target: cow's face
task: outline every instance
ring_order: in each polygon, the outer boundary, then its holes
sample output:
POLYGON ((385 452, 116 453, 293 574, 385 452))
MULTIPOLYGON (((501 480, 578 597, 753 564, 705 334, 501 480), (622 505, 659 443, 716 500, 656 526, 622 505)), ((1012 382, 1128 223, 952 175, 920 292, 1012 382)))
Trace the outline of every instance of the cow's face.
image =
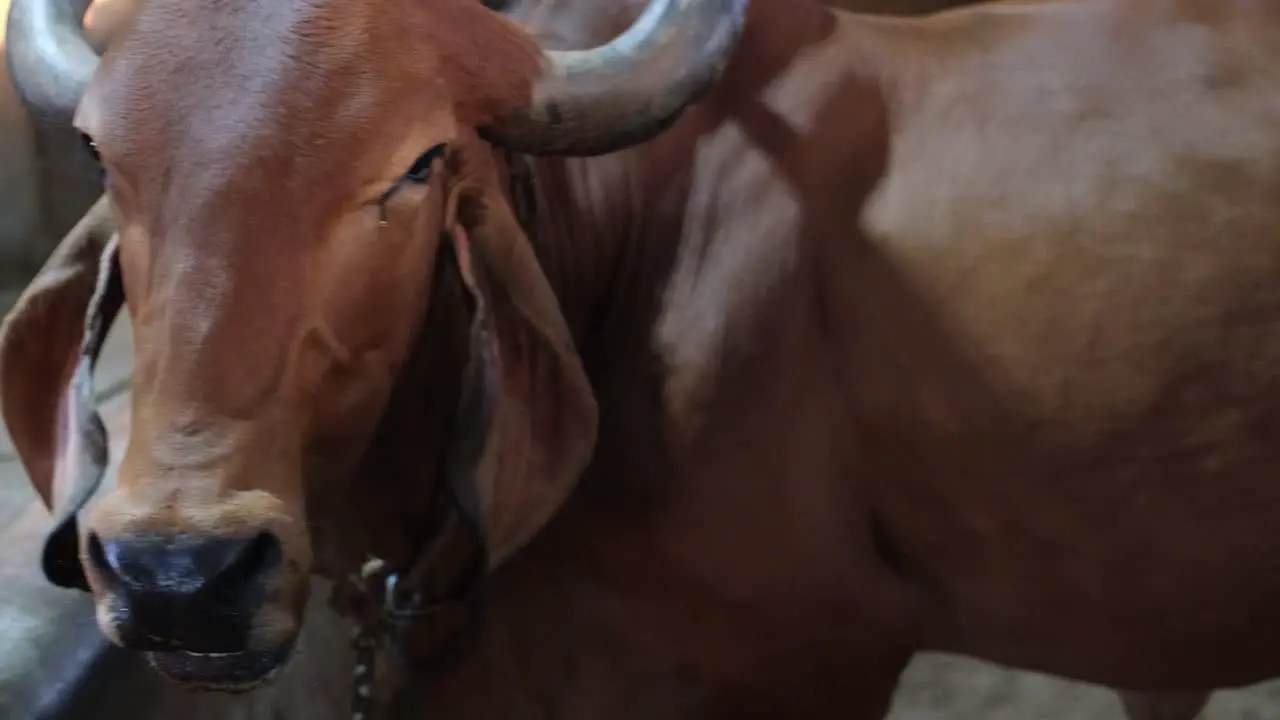
MULTIPOLYGON (((350 484, 412 350, 460 340, 465 346, 448 391, 421 403, 479 397, 487 410, 450 429, 448 442, 477 448, 460 474, 477 502, 484 543, 495 561, 520 547, 551 517, 590 456, 597 421, 594 400, 554 294, 504 194, 503 169, 476 128, 532 150, 594 152, 642 138, 671 118, 639 114, 614 133, 593 126, 584 99, 617 85, 592 86, 584 96, 559 87, 560 101, 537 100, 545 56, 515 25, 472 0, 392 0, 392 5, 332 0, 295 2, 150 0, 92 78, 74 120, 103 166, 118 244, 97 275, 89 246, 70 238, 0 332, 0 405, 36 487, 49 502, 54 482, 75 472, 93 429, 68 389, 88 288, 120 285, 132 321, 135 352, 130 436, 116 486, 89 510, 77 545, 83 582, 95 595, 99 625, 116 644, 147 651, 156 668, 182 682, 239 691, 262 682, 284 661, 297 635, 318 537, 326 527, 353 527, 339 498, 349 493, 395 493, 387 478, 363 476, 359 488, 350 484), (443 247, 452 255, 462 333, 438 334, 424 324, 443 247), (575 133, 546 131, 563 120, 575 133)), ((577 71, 599 84, 616 51, 553 71, 558 86, 577 71)), ((702 9, 702 30, 722 42, 742 18, 719 19, 702 9)), ((106 301, 89 305, 92 338, 106 301)), ((665 36, 652 16, 642 29, 655 38, 665 36)), ((677 36, 705 54, 706 41, 677 36)), ((720 58, 694 61, 718 69, 720 58)), ((646 107, 672 100, 645 98, 646 107)))
MULTIPOLYGON (((416 35, 400 24, 370 23, 368 3, 340 5, 346 14, 260 3, 156 3, 140 13, 133 33, 104 61, 77 112, 76 123, 102 164, 119 236, 119 266, 135 344, 131 435, 116 484, 88 513, 81 559, 104 632, 118 644, 149 651, 156 667, 178 680, 225 687, 256 683, 283 660, 296 636, 313 563, 310 527, 327 519, 307 517, 309 492, 349 493, 332 479, 351 474, 421 326, 446 217, 470 190, 478 199, 498 188, 468 168, 487 159, 475 136, 459 131, 460 104, 428 36, 403 63, 371 64, 377 46, 413 47, 416 35)), ((536 47, 491 19, 496 44, 506 43, 528 63, 536 60, 536 47)))

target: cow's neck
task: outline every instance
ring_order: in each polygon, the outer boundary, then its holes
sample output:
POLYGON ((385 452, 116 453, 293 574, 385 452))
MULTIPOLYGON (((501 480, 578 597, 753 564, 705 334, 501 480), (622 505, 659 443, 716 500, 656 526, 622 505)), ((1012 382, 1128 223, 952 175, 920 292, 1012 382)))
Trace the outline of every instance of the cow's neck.
MULTIPOLYGON (((557 566, 606 543, 594 542, 602 532, 646 538, 645 522, 680 493, 680 484, 699 480, 676 472, 672 446, 679 409, 672 406, 672 367, 682 361, 679 352, 703 353, 719 332, 717 313, 734 311, 725 300, 687 292, 690 285, 723 283, 723 279, 701 276, 705 258, 744 252, 771 258, 762 248, 744 244, 745 235, 725 233, 725 227, 745 227, 725 204, 725 183, 741 175, 736 156, 716 156, 716 143, 750 124, 743 116, 759 113, 763 91, 787 73, 798 56, 830 35, 834 16, 818 3, 753 0, 744 35, 721 81, 668 131, 641 146, 600 157, 534 160, 540 211, 535 249, 543 270, 559 299, 599 405, 600 425, 594 459, 572 497, 521 559, 536 564, 541 553, 557 566), (719 247, 724 242, 737 243, 739 250, 719 247)), ((578 0, 524 0, 535 28, 564 46, 579 48, 603 42, 629 23, 646 2, 639 0, 609 6, 578 0)), ((779 248, 795 241, 796 229, 774 226, 760 235, 779 248)), ((743 266, 740 282, 751 288, 750 273, 762 268, 743 266)), ((755 218, 755 208, 744 206, 736 210, 755 218)), ((761 154, 786 151, 768 146, 761 154)))
MULTIPOLYGON (((753 287, 751 272, 775 263, 767 245, 785 256, 800 231, 773 217, 771 228, 746 226, 727 203, 745 167, 736 156, 716 156, 746 123, 741 115, 758 110, 764 92, 792 67, 795 57, 830 35, 832 17, 816 4, 754 0, 745 35, 721 83, 664 135, 635 149, 595 158, 535 161, 543 226, 535 249, 568 320, 600 407, 600 427, 593 462, 568 502, 537 538, 499 571, 488 615, 490 629, 463 671, 437 686, 431 699, 443 714, 510 717, 571 693, 579 665, 592 665, 590 692, 653 704, 634 708, 637 716, 670 717, 706 701, 716 674, 733 677, 756 651, 751 630, 736 626, 722 638, 706 622, 724 613, 718 588, 680 564, 700 551, 699 544, 678 542, 698 535, 658 537, 672 525, 675 505, 689 507, 692 485, 716 480, 684 471, 689 458, 677 458, 672 442, 671 369, 681 352, 702 353, 721 329, 722 313, 740 309, 705 289, 718 283, 732 296, 736 285, 753 287), (727 241, 753 256, 734 281, 699 274, 715 256, 725 268, 727 241), (528 684, 498 697, 487 697, 481 688, 499 672, 528 684), (725 227, 740 227, 747 232, 730 238, 725 227), (641 682, 652 690, 642 697, 633 690, 641 682)), ((593 14, 584 0, 544 0, 549 5, 583 11, 544 21, 563 46, 584 47, 609 37, 585 37, 593 14)), ((775 602, 754 585, 753 568, 723 570, 722 576, 752 602, 775 602)), ((601 26, 613 31, 619 23, 604 9, 595 12, 601 26)), ((758 185, 782 198, 784 179, 758 185)), ((760 361, 757 365, 797 369, 797 364, 760 361)), ((759 208, 740 206, 746 217, 759 217, 759 208)), ((719 368, 696 357, 688 366, 719 368)), ((703 555, 692 567, 714 566, 703 555)), ((720 566, 737 568, 731 556, 720 566)))
MULTIPOLYGON (((506 634, 525 634, 534 615, 547 627, 573 626, 574 613, 589 613, 579 587, 600 586, 593 574, 606 562, 591 553, 616 542, 608 557, 631 554, 635 565, 657 561, 646 549, 634 545, 653 509, 673 499, 672 484, 683 481, 672 468, 663 402, 664 364, 655 340, 674 273, 690 254, 706 253, 716 241, 715 193, 722 179, 698 155, 699 138, 719 130, 762 90, 830 16, 815 5, 812 13, 771 0, 755 0, 745 37, 720 86, 661 137, 638 148, 597 158, 533 160, 538 199, 537 232, 530 235, 542 270, 556 294, 599 402, 602 422, 594 461, 573 497, 537 539, 498 573, 491 612, 507 619, 497 623, 506 634), (786 22, 768 16, 780 9, 788 11, 786 22)), ((423 450, 422 441, 446 436, 462 359, 446 357, 434 369, 402 378, 379 435, 376 457, 397 479, 367 467, 368 482, 399 489, 394 497, 384 493, 376 518, 401 517, 415 507, 427 507, 430 482, 413 482, 413 474, 432 476, 438 448, 423 450)), ((553 12, 536 18, 560 46, 583 47, 605 40, 630 21, 629 10, 567 13, 598 6, 578 0, 541 0, 553 12)), ((541 636, 528 657, 507 657, 500 641, 482 643, 474 652, 494 663, 519 665, 525 671, 555 675, 557 652, 574 655, 567 638, 561 646, 541 636)), ((695 697, 700 692, 673 667, 664 651, 644 659, 646 670, 695 697)), ((466 332, 452 317, 442 317, 448 332, 466 332)), ((464 677, 481 683, 480 661, 464 677)), ((449 687, 465 686, 468 680, 453 676, 449 687)), ((552 686, 568 680, 557 676, 545 678, 552 686)), ((433 300, 433 308, 462 304, 433 300)))
MULTIPOLYGON (((541 267, 558 299, 600 404, 602 425, 596 457, 608 459, 607 466, 594 463, 568 509, 641 514, 649 501, 660 502, 672 477, 664 441, 663 362, 654 340, 670 283, 683 255, 705 253, 716 240, 714 198, 720 180, 699 159, 698 140, 734 121, 742 103, 751 101, 831 19, 821 5, 789 5, 772 0, 753 0, 745 34, 720 84, 659 138, 629 150, 593 158, 534 158, 531 163, 537 194, 536 232, 529 234, 541 267), (612 472, 616 463, 626 465, 625 473, 612 472)), ((437 467, 457 403, 457 385, 465 358, 442 350, 446 347, 466 348, 465 301, 443 296, 463 290, 438 278, 428 324, 438 326, 422 334, 433 341, 407 363, 353 485, 323 515, 370 518, 369 527, 332 528, 327 532, 341 547, 317 548, 317 560, 333 559, 325 574, 345 571, 371 553, 391 559, 412 553, 433 491, 437 467), (367 538, 362 547, 348 545, 353 538, 367 538), (452 333, 454 341, 437 342, 452 333)), ((608 6, 576 0, 519 0, 512 14, 558 46, 585 47, 605 41, 629 24, 646 3, 635 0, 608 6)), ((454 272, 442 264, 439 274, 454 272)))

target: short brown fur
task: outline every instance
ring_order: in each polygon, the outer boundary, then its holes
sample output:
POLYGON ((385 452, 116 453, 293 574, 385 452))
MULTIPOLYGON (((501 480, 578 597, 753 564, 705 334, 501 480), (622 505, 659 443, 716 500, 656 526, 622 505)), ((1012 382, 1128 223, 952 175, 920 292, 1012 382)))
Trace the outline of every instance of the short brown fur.
MULTIPOLYGON (((755 0, 741 46, 717 89, 656 141, 602 158, 537 162, 542 212, 534 239, 521 231, 504 195, 505 168, 473 128, 537 72, 515 26, 454 0, 406 5, 414 20, 335 0, 306 7, 320 17, 227 14, 229 7, 150 0, 131 39, 113 52, 81 109, 108 162, 138 353, 133 436, 118 490, 90 518, 96 533, 274 527, 294 564, 257 643, 287 640, 306 571, 342 574, 371 552, 400 561, 413 553, 463 373, 467 294, 494 309, 488 336, 501 367, 498 417, 478 483, 497 560, 486 632, 460 668, 399 698, 406 715, 426 701, 444 717, 882 718, 901 668, 918 649, 942 649, 1128 688, 1193 692, 1270 677, 1280 670, 1279 488, 1280 368, 1280 213, 1280 12, 1250 0, 1084 0, 975 8, 919 20, 865 19, 796 0, 755 0), (397 196, 385 229, 364 200, 386 187, 421 150, 440 141, 452 148, 430 185, 397 196), (436 267, 442 229, 475 273, 460 279, 436 267), (493 66, 458 73, 464 26, 493 66), (342 22, 373 24, 382 43, 336 29, 342 22), (430 21, 467 15, 457 28, 430 21), (157 108, 156 87, 175 88, 157 108)), ((584 27, 602 35, 617 22, 604 10, 584 27)), ((6 385, 49 375, 29 361, 6 385)))

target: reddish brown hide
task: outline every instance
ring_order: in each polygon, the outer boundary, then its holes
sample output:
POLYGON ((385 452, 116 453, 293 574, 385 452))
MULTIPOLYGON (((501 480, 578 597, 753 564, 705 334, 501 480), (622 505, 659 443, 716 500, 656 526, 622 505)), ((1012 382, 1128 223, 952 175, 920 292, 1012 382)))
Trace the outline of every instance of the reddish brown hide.
MULTIPOLYGON (((303 573, 345 574, 371 553, 403 565, 428 541, 426 517, 448 450, 480 438, 479 462, 462 477, 493 559, 486 629, 457 669, 407 688, 394 705, 408 715, 425 701, 445 717, 881 718, 902 666, 921 648, 946 650, 1122 687, 1191 693, 1275 675, 1280 623, 1280 489, 1269 479, 1280 467, 1280 285, 1280 164, 1280 12, 1251 0, 1086 0, 982 6, 918 20, 856 17, 795 0, 754 0, 741 42, 715 88, 660 136, 604 157, 536 160, 539 217, 522 232, 507 195, 507 160, 488 145, 547 118, 510 111, 541 98, 536 46, 513 25, 462 0, 421 2, 395 11, 335 0, 289 7, 150 0, 130 38, 110 52, 78 110, 111 175, 123 279, 138 348, 134 427, 120 485, 87 516, 85 564, 108 633, 122 625, 105 573, 127 566, 104 547, 157 534, 237 541, 229 566, 275 567, 236 660, 164 660, 191 639, 189 628, 120 642, 156 652, 161 669, 186 681, 238 687, 265 679, 296 628, 303 573), (438 142, 448 146, 427 183, 406 185, 381 215, 374 199, 438 142), (490 423, 455 412, 465 389, 493 402, 490 423)), ((45 321, 45 348, 74 346, 86 262, 53 268, 0 340, 0 382, 46 389, 4 415, 45 441, 61 384, 17 331, 45 321)), ((568 2, 509 10, 571 46, 586 46, 629 24, 638 7, 585 15, 568 2)), ((18 446, 38 482, 52 484, 50 447, 29 441, 18 446)))
POLYGON ((891 15, 915 15, 935 12, 965 5, 976 4, 977 0, 830 0, 826 3, 831 7, 841 10, 858 13, 871 13, 891 15))

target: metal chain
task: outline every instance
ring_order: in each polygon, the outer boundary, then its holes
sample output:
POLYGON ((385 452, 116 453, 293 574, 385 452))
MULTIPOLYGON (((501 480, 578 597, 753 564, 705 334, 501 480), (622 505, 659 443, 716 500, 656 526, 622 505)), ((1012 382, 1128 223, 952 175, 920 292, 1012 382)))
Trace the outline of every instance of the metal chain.
POLYGON ((371 559, 362 566, 359 573, 350 575, 342 585, 335 589, 335 606, 341 613, 354 615, 355 623, 352 640, 355 658, 350 713, 351 720, 375 720, 377 708, 376 685, 379 653, 387 630, 379 598, 386 590, 385 584, 389 575, 385 563, 377 559, 371 559))

